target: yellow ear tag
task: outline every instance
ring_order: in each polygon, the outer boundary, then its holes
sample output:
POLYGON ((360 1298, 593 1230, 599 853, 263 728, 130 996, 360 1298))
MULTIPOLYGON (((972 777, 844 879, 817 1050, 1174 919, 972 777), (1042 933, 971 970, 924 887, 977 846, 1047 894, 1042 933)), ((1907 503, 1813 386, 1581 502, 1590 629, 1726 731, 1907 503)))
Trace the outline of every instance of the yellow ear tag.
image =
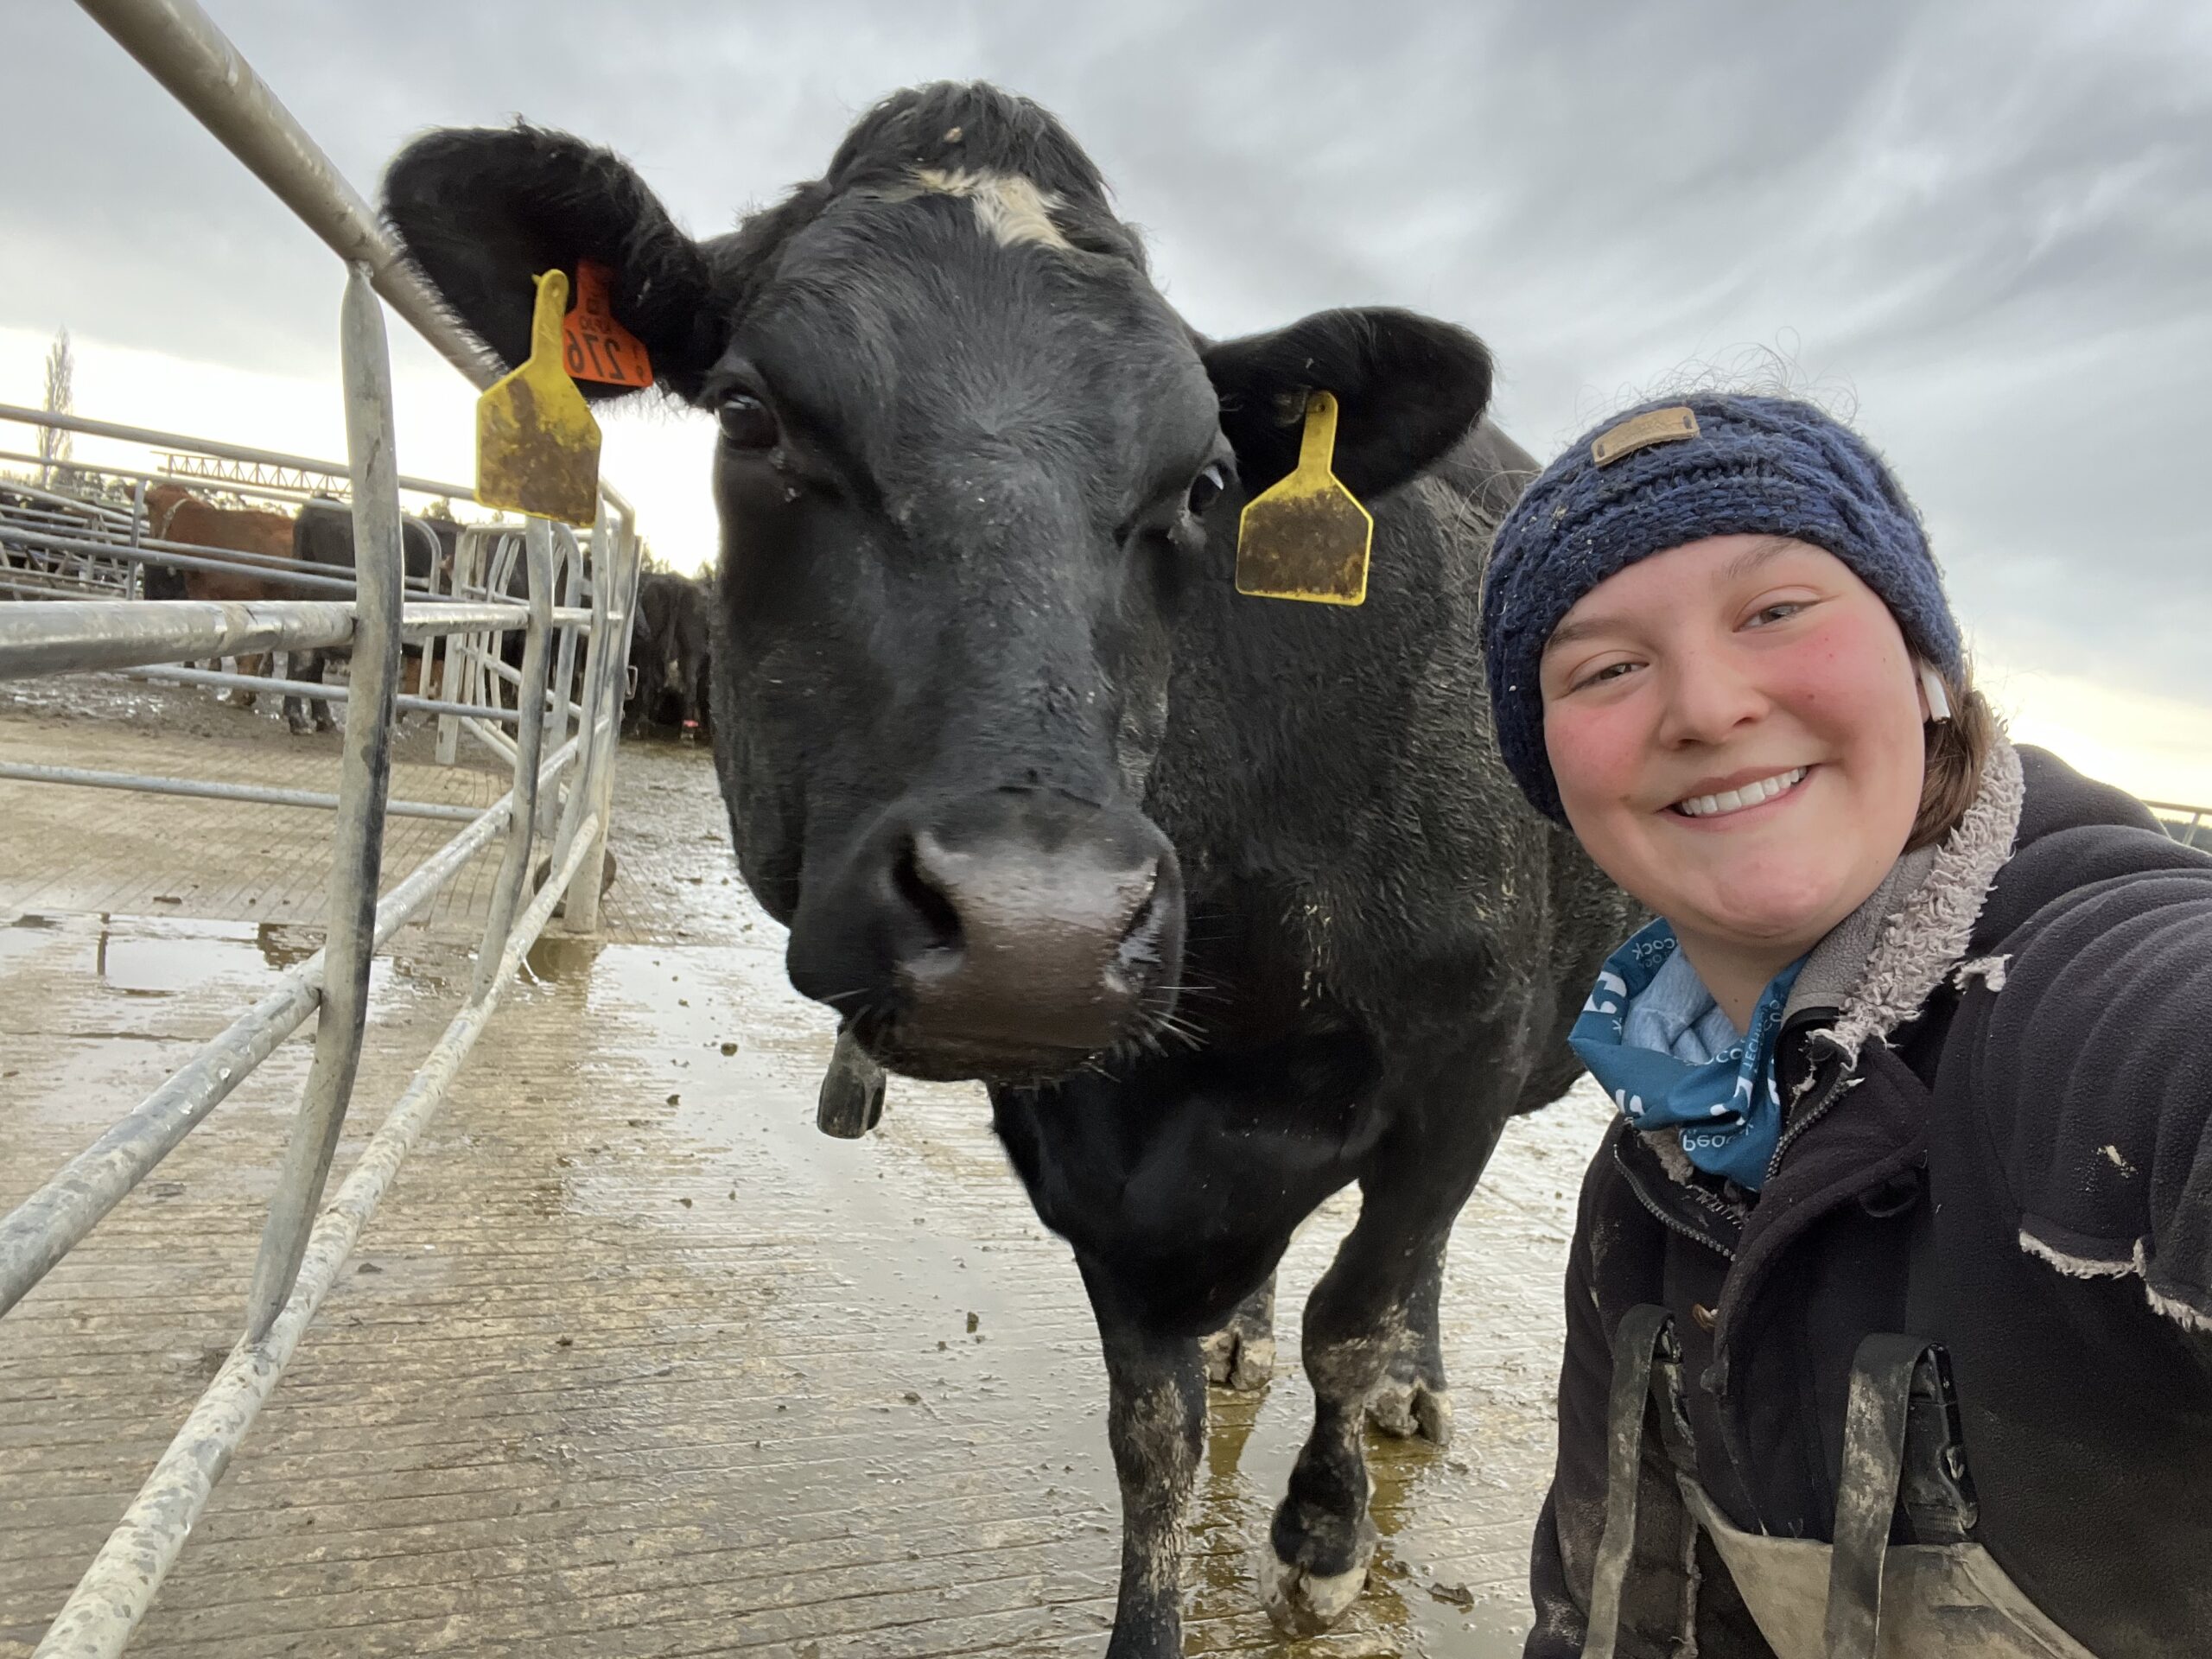
POLYGON ((1310 394, 1296 469, 1248 504, 1241 515, 1236 576, 1236 590, 1243 594, 1355 606, 1364 600, 1373 530, 1373 518, 1331 470, 1338 418, 1338 400, 1325 391, 1310 394))
POLYGON ((537 277, 531 355, 523 365, 482 393, 477 405, 477 502, 483 506, 510 510, 588 527, 595 520, 601 429, 563 362, 563 321, 569 295, 569 278, 557 268, 537 277))

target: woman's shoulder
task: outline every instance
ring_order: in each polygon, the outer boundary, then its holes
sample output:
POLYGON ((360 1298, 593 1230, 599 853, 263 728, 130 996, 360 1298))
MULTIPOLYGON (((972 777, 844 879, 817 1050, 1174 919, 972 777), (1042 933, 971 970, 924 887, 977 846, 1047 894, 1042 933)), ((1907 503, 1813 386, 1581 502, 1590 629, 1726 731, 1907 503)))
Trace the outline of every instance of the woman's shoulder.
POLYGON ((2022 752, 2029 789, 2018 848, 1993 885, 1980 938, 1986 973, 1962 993, 1959 1015, 1946 1040, 1948 1098, 1978 1125, 1974 1143, 1998 1160, 2024 1247, 2069 1272, 2141 1275, 2156 1307, 2201 1329, 2212 1323, 2212 857, 2169 839, 2139 804, 2046 758, 2022 752))
POLYGON ((1974 955, 1999 954, 2022 938, 2095 909, 2113 919, 2152 906, 2187 901, 2201 884, 2212 884, 2212 855, 2185 845, 2166 834, 2147 807, 2121 790, 2085 777, 2052 753, 2031 746, 2020 746, 2023 805, 2014 850, 1996 875, 1975 932, 1974 955))
POLYGON ((2147 1028, 2212 1023, 2212 857, 2170 837, 2142 804, 2121 791, 2087 779, 2044 751, 2021 749, 2024 797, 2015 849, 1996 874, 1974 931, 1969 963, 1995 998, 1980 1025, 1986 1035, 2006 1044, 2007 1069, 2038 1054, 2054 1065, 2073 1055, 2072 1073, 2093 1058, 2134 1069, 2107 1046, 2139 1042, 2147 1028))

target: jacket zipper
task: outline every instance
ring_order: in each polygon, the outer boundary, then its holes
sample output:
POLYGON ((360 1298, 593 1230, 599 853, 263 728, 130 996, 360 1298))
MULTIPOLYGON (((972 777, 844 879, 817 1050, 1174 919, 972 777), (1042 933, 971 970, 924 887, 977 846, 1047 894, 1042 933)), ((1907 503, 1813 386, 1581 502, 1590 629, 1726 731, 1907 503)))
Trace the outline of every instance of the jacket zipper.
POLYGON ((1732 1262, 1736 1259, 1734 1251, 1664 1211, 1645 1195, 1638 1181, 1631 1176, 1627 1184, 1641 1205, 1664 1226, 1685 1237, 1717 1251, 1732 1262))
POLYGON ((1827 1083, 1804 1111, 1780 1138, 1765 1172, 1765 1179, 1772 1180, 1788 1149, 1827 1113, 1851 1076, 1839 1059, 1834 1063, 1834 1069, 1827 1083))

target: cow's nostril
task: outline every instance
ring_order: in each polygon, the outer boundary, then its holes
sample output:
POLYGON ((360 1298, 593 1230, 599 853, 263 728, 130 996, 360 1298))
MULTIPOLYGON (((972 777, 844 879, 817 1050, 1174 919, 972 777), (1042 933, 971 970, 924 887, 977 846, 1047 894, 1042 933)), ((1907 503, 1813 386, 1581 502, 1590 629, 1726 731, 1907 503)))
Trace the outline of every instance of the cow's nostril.
POLYGON ((958 912, 949 896, 922 871, 915 844, 909 841, 893 864, 892 878, 894 889, 911 913, 921 919, 930 933, 927 949, 957 950, 963 945, 963 931, 958 912))
POLYGON ((1157 864, 1154 866, 1150 885, 1118 941, 1108 977, 1116 988, 1127 995, 1144 982, 1158 966, 1162 922, 1161 888, 1157 864))

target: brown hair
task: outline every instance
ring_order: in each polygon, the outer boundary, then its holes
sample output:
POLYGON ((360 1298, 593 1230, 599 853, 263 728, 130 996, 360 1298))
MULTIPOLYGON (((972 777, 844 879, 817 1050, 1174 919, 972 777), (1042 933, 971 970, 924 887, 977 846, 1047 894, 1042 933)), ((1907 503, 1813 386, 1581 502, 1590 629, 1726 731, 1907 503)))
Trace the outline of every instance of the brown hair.
POLYGON ((1976 798, 1988 757, 1996 747, 1999 728, 1997 716, 1981 693, 1973 688, 1969 669, 1962 663, 1955 671, 1940 671, 1953 712, 1949 720, 1929 722, 1925 728, 1925 770, 1920 804, 1905 850, 1912 851, 1942 840, 1955 829, 1976 798))

